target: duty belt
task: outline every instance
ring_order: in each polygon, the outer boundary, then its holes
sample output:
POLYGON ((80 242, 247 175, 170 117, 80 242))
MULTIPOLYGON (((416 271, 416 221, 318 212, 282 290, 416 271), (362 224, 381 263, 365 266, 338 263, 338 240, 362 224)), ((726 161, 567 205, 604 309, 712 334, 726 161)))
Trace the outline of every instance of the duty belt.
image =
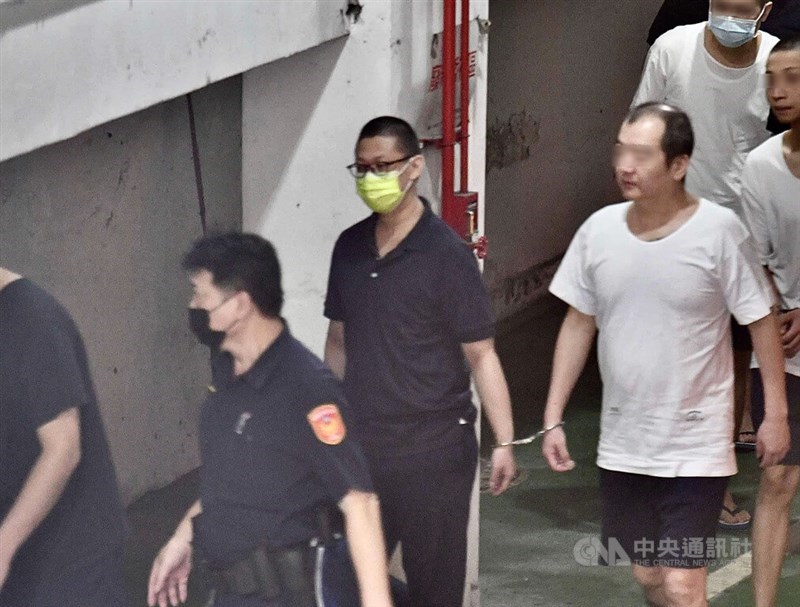
POLYGON ((263 547, 257 547, 244 558, 224 567, 217 567, 207 562, 209 584, 219 593, 247 596, 256 596, 267 601, 273 601, 279 598, 287 605, 299 607, 316 607, 314 578, 315 566, 315 547, 305 543, 286 548, 274 550, 263 547))

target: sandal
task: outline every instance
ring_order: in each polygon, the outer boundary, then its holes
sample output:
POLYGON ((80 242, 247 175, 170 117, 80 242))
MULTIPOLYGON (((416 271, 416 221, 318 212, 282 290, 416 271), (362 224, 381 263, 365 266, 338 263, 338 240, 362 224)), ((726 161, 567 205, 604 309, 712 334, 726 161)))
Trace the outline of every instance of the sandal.
POLYGON ((755 451, 756 445, 756 433, 752 431, 743 431, 738 433, 738 439, 735 443, 735 450, 738 452, 750 452, 755 451))
MULTIPOLYGON (((749 528, 751 522, 751 518, 748 513, 748 517, 746 521, 736 522, 731 522, 723 521, 720 517, 718 520, 718 527, 724 530, 743 530, 749 528)), ((739 514, 746 511, 739 507, 731 509, 722 504, 722 510, 730 516, 734 518, 739 514)))

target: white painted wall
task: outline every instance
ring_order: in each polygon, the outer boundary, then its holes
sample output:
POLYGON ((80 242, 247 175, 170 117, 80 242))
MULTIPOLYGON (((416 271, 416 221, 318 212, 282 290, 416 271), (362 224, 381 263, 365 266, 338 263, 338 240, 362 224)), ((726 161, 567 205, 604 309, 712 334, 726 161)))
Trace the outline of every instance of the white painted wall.
POLYGON ((498 317, 507 317, 542 297, 558 261, 579 225, 593 211, 620 198, 613 181, 610 159, 612 145, 636 87, 647 48, 645 36, 662 0, 555 0, 551 1, 505 0, 492 3, 492 52, 489 59, 488 129, 487 140, 486 232, 490 242, 485 274, 498 317))
MULTIPOLYGON (((424 135, 437 131, 440 112, 436 95, 429 92, 433 35, 442 30, 441 0, 394 1, 369 0, 348 38, 334 41, 246 73, 243 82, 243 227, 268 237, 276 246, 283 266, 286 297, 285 315, 295 335, 321 355, 328 322, 322 315, 331 251, 340 231, 366 216, 369 212, 356 195, 354 181, 344 167, 352 162, 357 133, 365 122, 378 115, 393 114, 406 118, 424 135)), ((471 129, 471 188, 483 194, 487 56, 487 41, 474 36, 478 52, 471 129)), ((466 604, 478 605, 477 570, 477 504, 474 500, 466 604)), ((430 169, 419 186, 438 208, 440 169, 438 149, 424 151, 430 169)), ((472 18, 488 16, 488 0, 472 0, 472 18)))
MULTIPOLYGON (((275 243, 284 269, 286 296, 285 312, 295 334, 320 355, 328 323, 322 315, 329 260, 335 240, 342 230, 370 213, 355 193, 355 181, 344 168, 352 162, 356 136, 365 121, 382 114, 395 114, 408 120, 422 133, 438 132, 440 111, 436 95, 429 92, 432 35, 442 30, 441 2, 437 0, 402 2, 388 0, 367 2, 359 22, 352 26, 351 35, 245 73, 243 83, 243 228, 260 233, 275 243)), ((482 192, 484 187, 487 42, 483 39, 476 43, 479 49, 471 127, 470 189, 482 192)), ((438 149, 425 149, 428 170, 419 186, 438 209, 441 170, 438 149)), ((472 1, 472 16, 487 16, 488 1, 472 1)))
POLYGON ((347 34, 348 20, 343 13, 347 0, 98 0, 37 1, 0 3, 0 161, 72 136, 87 129, 175 97, 252 68, 347 34))

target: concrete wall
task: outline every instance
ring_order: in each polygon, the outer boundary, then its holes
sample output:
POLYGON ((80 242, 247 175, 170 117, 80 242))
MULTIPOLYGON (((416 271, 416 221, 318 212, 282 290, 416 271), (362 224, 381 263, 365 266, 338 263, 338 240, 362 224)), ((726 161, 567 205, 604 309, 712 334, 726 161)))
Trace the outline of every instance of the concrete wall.
MULTIPOLYGON (((261 233, 275 243, 283 265, 286 296, 285 312, 295 334, 320 355, 328 324, 322 313, 330 255, 336 238, 343 229, 370 214, 355 192, 355 181, 344 168, 354 160, 354 142, 363 123, 381 114, 396 114, 412 122, 422 137, 440 134, 440 91, 429 92, 432 65, 439 63, 431 57, 439 42, 432 37, 442 29, 441 1, 433 0, 411 2, 368 2, 349 36, 245 73, 243 83, 243 228, 261 233)), ((482 193, 484 186, 487 40, 479 35, 474 18, 488 16, 488 1, 472 1, 472 48, 478 51, 471 110, 471 189, 482 193)), ((421 193, 429 197, 438 210, 441 170, 438 150, 431 146, 423 151, 429 168, 418 185, 421 193)))
POLYGON ((0 148, 0 161, 72 136, 87 129, 197 89, 252 68, 346 34, 350 20, 344 15, 348 0, 259 0, 243 1, 215 0, 76 0, 3 2, 0 6, 0 148))
MULTIPOLYGON (((442 25, 440 0, 369 1, 346 39, 337 40, 245 73, 243 84, 243 228, 258 232, 274 242, 282 262, 286 295, 285 315, 295 335, 321 355, 328 323, 322 314, 331 251, 339 232, 370 213, 355 194, 355 183, 344 167, 353 161, 353 150, 359 129, 369 119, 382 114, 396 114, 409 120, 423 136, 436 136, 440 131, 440 91, 429 91, 433 66, 439 64, 442 25)), ((488 0, 472 1, 471 49, 477 51, 471 110, 471 189, 483 194, 487 40, 479 34, 475 18, 488 16, 488 0)), ((429 170, 420 182, 420 191, 438 208, 440 171, 439 152, 433 148, 424 151, 429 170)), ((466 603, 478 605, 477 569, 478 507, 474 499, 466 603)))
POLYGON ((562 254, 578 226, 592 211, 619 198, 610 163, 611 148, 638 81, 647 49, 646 34, 662 0, 557 0, 551 1, 507 0, 492 3, 491 53, 489 57, 489 77, 486 180, 486 232, 490 242, 485 274, 496 312, 503 319, 542 297, 562 254))
MULTIPOLYGON (((179 266, 181 253, 201 234, 186 98, 182 97, 95 128, 72 139, 0 163, 0 264, 28 276, 51 291, 70 310, 84 336, 124 497, 129 500, 152 487, 168 483, 197 464, 196 418, 208 377, 207 353, 189 334, 185 312, 190 288, 179 266)), ((241 80, 238 76, 192 94, 210 228, 238 229, 241 219, 241 80)))

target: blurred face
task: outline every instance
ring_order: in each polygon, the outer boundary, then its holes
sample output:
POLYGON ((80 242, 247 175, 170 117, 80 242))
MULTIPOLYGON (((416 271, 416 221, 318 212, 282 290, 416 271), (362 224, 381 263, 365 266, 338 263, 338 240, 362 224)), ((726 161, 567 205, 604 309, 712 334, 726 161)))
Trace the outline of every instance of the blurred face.
POLYGON ((773 53, 769 58, 767 65, 767 96, 770 104, 778 120, 785 124, 797 125, 800 121, 800 51, 785 51, 773 53))
POLYGON ((758 18, 762 11, 766 14, 771 6, 771 2, 764 6, 763 8, 758 0, 711 0, 709 4, 710 10, 713 15, 739 18, 744 19, 754 19, 758 18))
POLYGON ((668 166, 665 153, 660 147, 665 128, 664 122, 659 118, 646 116, 633 123, 623 123, 614 150, 613 161, 617 183, 624 197, 628 200, 650 199, 670 191, 676 183, 684 178, 688 157, 677 158, 668 166))

